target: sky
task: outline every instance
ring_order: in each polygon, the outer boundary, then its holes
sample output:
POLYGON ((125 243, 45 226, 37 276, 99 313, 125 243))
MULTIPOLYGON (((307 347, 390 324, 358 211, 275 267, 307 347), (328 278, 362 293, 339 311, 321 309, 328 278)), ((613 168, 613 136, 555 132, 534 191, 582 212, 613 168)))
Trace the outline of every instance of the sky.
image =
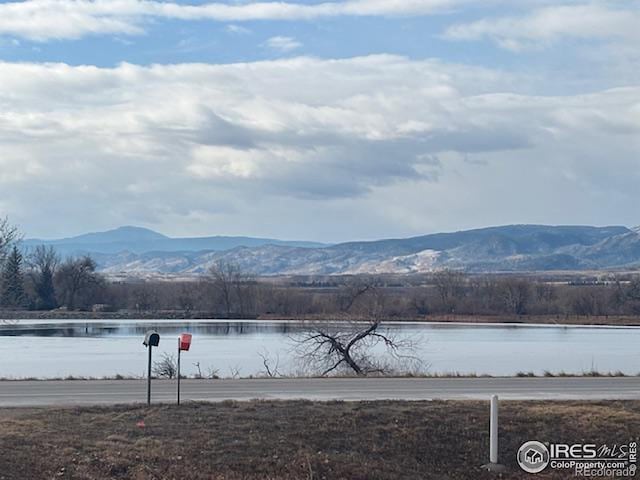
POLYGON ((640 225, 640 0, 363 0, 254 2, 250 1, 64 0, 0 1, 0 217, 7 215, 28 237, 55 238, 128 225, 144 226, 172 236, 245 235, 330 242, 397 237, 515 223, 615 225, 640 225))

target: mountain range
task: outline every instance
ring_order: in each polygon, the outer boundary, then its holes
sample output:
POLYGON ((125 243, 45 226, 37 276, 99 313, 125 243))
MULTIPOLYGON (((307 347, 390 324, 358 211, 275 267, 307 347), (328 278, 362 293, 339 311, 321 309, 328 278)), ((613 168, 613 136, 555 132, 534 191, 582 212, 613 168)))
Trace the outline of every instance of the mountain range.
POLYGON ((232 249, 238 247, 257 247, 267 245, 275 245, 301 247, 322 247, 327 245, 316 242, 294 241, 284 241, 266 238, 221 236, 182 238, 172 238, 149 229, 131 226, 126 226, 104 232, 92 233, 56 240, 27 239, 23 242, 28 248, 37 245, 50 245, 55 247, 61 255, 98 254, 114 254, 125 252, 140 254, 151 252, 184 252, 207 251, 220 251, 232 249))
POLYGON ((310 242, 247 237, 232 237, 172 238, 144 228, 124 227, 109 231, 56 240, 25 239, 24 246, 51 245, 63 256, 89 254, 96 260, 101 271, 115 275, 136 275, 159 274, 192 275, 203 274, 218 261, 237 263, 243 270, 259 275, 317 275, 372 273, 422 273, 444 268, 452 268, 475 272, 500 272, 611 269, 631 269, 640 267, 640 230, 619 226, 597 227, 581 226, 511 225, 448 233, 441 233, 402 239, 339 243, 332 245, 310 242))

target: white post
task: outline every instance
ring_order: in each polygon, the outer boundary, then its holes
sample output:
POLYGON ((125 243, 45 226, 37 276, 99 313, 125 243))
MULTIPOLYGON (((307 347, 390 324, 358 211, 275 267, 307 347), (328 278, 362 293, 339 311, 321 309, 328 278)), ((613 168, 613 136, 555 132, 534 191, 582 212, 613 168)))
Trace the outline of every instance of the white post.
POLYGON ((498 464, 498 396, 494 394, 491 398, 490 428, 490 464, 498 464))

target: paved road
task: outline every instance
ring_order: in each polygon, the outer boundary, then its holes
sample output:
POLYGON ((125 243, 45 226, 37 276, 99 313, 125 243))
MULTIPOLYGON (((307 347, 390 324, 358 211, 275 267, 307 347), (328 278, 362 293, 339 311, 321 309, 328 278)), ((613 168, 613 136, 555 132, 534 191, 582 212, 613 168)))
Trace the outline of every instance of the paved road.
MULTIPOLYGON (((376 400, 391 399, 414 400, 443 399, 486 399, 495 393, 506 399, 548 399, 559 400, 640 399, 640 377, 623 378, 505 378, 431 379, 377 378, 355 379, 344 378, 324 379, 265 379, 231 380, 182 380, 182 397, 184 401, 208 401, 266 399, 355 400, 376 400)), ((146 384, 145 380, 105 381, 0 381, 0 406, 33 406, 107 404, 144 402, 146 398, 146 384)), ((171 402, 175 400, 175 381, 153 381, 152 401, 157 402, 171 402)))

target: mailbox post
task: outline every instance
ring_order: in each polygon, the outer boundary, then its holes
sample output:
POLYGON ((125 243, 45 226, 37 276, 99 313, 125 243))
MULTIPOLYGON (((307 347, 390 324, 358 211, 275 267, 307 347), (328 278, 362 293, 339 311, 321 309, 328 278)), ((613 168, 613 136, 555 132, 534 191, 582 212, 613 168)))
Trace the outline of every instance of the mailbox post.
POLYGON ((151 385, 152 363, 152 348, 158 346, 159 344, 160 337, 158 333, 154 331, 148 331, 143 342, 143 345, 148 348, 148 361, 147 384, 147 404, 150 405, 151 401, 151 385))
POLYGON ((178 349, 177 372, 177 404, 180 405, 180 393, 181 371, 181 351, 188 351, 190 347, 192 336, 191 334, 185 334, 180 335, 178 339, 178 349))

